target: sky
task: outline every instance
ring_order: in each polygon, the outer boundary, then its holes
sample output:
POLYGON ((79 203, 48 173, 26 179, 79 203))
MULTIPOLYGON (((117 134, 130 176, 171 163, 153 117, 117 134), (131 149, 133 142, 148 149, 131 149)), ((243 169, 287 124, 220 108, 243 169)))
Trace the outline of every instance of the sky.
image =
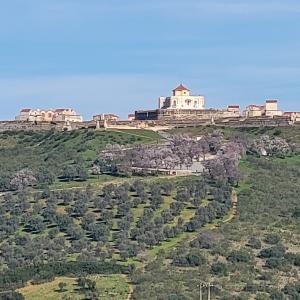
POLYGON ((13 119, 20 109, 27 107, 42 108, 73 107, 88 120, 95 114, 113 112, 124 117, 135 110, 157 108, 158 96, 168 96, 178 84, 183 83, 195 94, 206 95, 206 107, 225 107, 229 104, 261 104, 267 99, 279 99, 281 108, 287 111, 300 111, 300 0, 146 0, 0 0, 0 120, 13 119))

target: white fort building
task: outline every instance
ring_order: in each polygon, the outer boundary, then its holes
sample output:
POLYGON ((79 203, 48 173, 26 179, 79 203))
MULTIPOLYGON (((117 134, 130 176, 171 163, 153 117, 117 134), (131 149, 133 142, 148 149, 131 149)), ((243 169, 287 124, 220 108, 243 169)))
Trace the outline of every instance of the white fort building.
POLYGON ((159 109, 187 109, 192 110, 190 109, 200 110, 205 108, 205 97, 203 96, 192 96, 189 89, 188 89, 181 84, 177 87, 177 88, 173 90, 173 95, 170 97, 160 97, 159 100, 159 109))

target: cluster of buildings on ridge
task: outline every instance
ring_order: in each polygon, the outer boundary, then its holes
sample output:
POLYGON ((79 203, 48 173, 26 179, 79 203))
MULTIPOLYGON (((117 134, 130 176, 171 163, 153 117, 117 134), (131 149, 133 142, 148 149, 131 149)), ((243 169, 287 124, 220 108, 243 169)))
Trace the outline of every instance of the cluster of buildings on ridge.
MULTIPOLYGON (((265 105, 256 105, 252 104, 246 107, 245 111, 242 112, 239 105, 230 105, 225 109, 205 109, 205 97, 200 95, 196 96, 191 94, 190 90, 181 84, 174 89, 171 96, 167 97, 159 97, 158 104, 158 108, 153 110, 138 110, 133 114, 128 114, 128 121, 164 120, 196 120, 219 119, 232 119, 243 118, 247 119, 258 118, 284 118, 292 122, 300 122, 300 112, 284 112, 279 109, 277 100, 266 100, 265 105)), ((46 110, 32 109, 22 109, 20 113, 16 118, 17 121, 38 122, 83 122, 83 117, 77 114, 75 110, 70 108, 63 108, 46 110)), ((120 117, 114 114, 99 114, 92 117, 94 121, 120 121, 120 117)))
POLYGON ((77 114, 76 111, 70 108, 62 108, 45 110, 26 108, 21 110, 19 115, 16 118, 17 121, 30 122, 83 122, 83 117, 77 114))
MULTIPOLYGON (((183 119, 208 119, 213 118, 217 119, 236 118, 250 118, 265 117, 272 118, 276 117, 287 116, 284 112, 279 109, 277 100, 266 100, 265 105, 254 105, 254 104, 247 106, 245 111, 242 112, 239 105, 230 105, 225 109, 205 109, 205 96, 195 96, 191 94, 190 90, 181 84, 173 90, 172 96, 168 97, 159 97, 158 109, 152 110, 141 110, 135 112, 135 120, 142 120, 183 119)), ((300 119, 300 113, 294 113, 292 117, 300 119)))

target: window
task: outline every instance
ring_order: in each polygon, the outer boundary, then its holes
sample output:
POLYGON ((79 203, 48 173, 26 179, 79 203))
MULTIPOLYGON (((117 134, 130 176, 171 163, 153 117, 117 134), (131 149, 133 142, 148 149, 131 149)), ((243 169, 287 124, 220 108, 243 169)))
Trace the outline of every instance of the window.
POLYGON ((185 99, 185 103, 187 106, 191 106, 192 100, 188 99, 186 101, 185 99))

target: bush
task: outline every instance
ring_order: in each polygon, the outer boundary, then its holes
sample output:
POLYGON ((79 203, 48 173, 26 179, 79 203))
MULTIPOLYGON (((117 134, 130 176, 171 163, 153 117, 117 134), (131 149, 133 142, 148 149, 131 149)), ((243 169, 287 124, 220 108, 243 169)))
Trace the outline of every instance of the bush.
POLYGON ((282 266, 283 261, 282 259, 275 257, 271 257, 266 260, 266 262, 265 266, 271 269, 276 269, 280 268, 281 264, 282 266))
POLYGON ((287 284, 282 291, 287 295, 292 297, 288 298, 290 299, 299 299, 300 291, 300 282, 296 282, 298 283, 287 284))
POLYGON ((260 239, 253 237, 251 238, 250 238, 247 244, 247 246, 248 246, 254 249, 261 249, 261 243, 260 239))
POLYGON ((273 290, 275 291, 271 291, 270 294, 270 299, 273 300, 285 300, 285 296, 284 295, 281 291, 277 290, 273 290))
POLYGON ((226 276, 227 272, 227 268, 225 264, 224 263, 216 262, 218 263, 214 263, 211 267, 211 272, 216 275, 219 275, 226 276))
POLYGON ((210 249, 219 242, 222 238, 222 236, 221 235, 216 233, 213 231, 206 231, 201 234, 200 234, 198 238, 191 243, 191 244, 193 247, 197 247, 203 249, 210 249))
POLYGON ((276 234, 269 234, 265 237, 264 241, 269 244, 274 245, 280 242, 281 238, 278 234, 274 233, 276 234))
POLYGON ((300 255, 299 254, 295 257, 294 261, 294 265, 298 267, 300 267, 300 255))
POLYGON ((257 293, 259 291, 259 287, 255 284, 251 282, 248 282, 244 288, 243 291, 253 293, 257 293))
POLYGON ((192 267, 199 266, 205 264, 206 260, 205 259, 201 254, 196 252, 197 251, 192 251, 187 254, 176 256, 173 259, 173 263, 178 266, 188 267, 192 267))
POLYGON ((293 213, 292 216, 294 218, 300 218, 300 208, 296 208, 293 213))
POLYGON ((278 245, 268 248, 261 250, 259 254, 259 257, 264 258, 269 258, 273 257, 282 258, 285 254, 285 247, 283 245, 279 244, 278 245))
POLYGON ((289 263, 293 264, 298 267, 300 266, 300 254, 298 254, 289 252, 287 253, 286 253, 284 257, 289 263))
POLYGON ((238 250, 235 250, 230 253, 227 258, 229 261, 234 262, 241 262, 246 263, 250 261, 251 260, 251 256, 250 255, 246 250, 242 249, 238 250))

